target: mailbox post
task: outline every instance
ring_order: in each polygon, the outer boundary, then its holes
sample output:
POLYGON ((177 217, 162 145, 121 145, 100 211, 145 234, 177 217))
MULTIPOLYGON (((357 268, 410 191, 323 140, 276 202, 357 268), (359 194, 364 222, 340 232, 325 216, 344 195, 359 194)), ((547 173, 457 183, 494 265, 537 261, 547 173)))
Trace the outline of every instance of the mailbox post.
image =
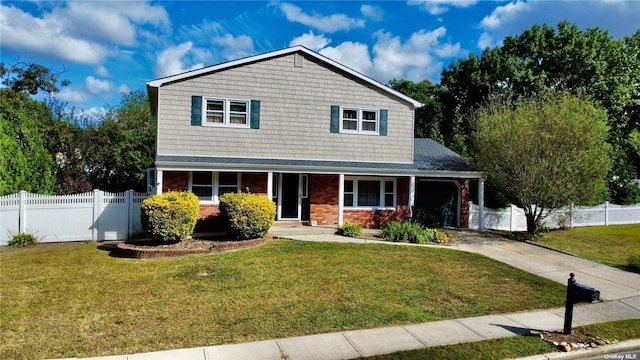
POLYGON ((596 289, 585 286, 576 282, 574 273, 570 273, 570 277, 568 280, 565 307, 564 332, 565 335, 571 334, 572 325, 573 309, 574 304, 581 302, 588 302, 595 303, 599 302, 600 292, 596 289))

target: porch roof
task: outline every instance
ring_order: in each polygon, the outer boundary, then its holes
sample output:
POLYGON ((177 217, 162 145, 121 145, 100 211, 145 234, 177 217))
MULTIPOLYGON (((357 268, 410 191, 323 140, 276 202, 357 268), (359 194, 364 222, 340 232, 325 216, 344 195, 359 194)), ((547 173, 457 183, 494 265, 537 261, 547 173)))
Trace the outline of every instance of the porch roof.
POLYGON ((471 178, 482 178, 484 174, 458 154, 430 139, 414 139, 414 161, 409 163, 368 162, 302 159, 258 158, 170 155, 156 155, 156 169, 161 170, 178 170, 193 171, 209 169, 214 169, 224 171, 264 171, 287 172, 322 173, 341 173, 359 175, 419 176, 438 177, 471 178))

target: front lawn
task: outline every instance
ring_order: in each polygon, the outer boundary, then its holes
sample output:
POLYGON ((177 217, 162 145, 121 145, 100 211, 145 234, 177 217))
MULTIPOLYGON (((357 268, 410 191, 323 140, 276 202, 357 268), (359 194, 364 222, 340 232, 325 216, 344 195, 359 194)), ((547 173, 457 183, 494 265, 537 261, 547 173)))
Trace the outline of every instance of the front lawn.
POLYGON ((98 356, 251 341, 319 333, 439 320, 562 306, 565 293, 563 285, 518 270, 480 255, 452 250, 403 246, 310 243, 276 240, 258 248, 232 253, 157 260, 137 260, 112 258, 95 243, 44 244, 29 248, 0 250, 0 334, 0 359, 26 359, 98 356))
POLYGON ((629 256, 634 255, 640 255, 640 224, 635 224, 631 225, 600 226, 592 227, 577 227, 572 229, 553 231, 545 234, 541 240, 536 240, 537 243, 570 253, 576 255, 601 262, 607 264, 620 267, 626 267, 629 256))

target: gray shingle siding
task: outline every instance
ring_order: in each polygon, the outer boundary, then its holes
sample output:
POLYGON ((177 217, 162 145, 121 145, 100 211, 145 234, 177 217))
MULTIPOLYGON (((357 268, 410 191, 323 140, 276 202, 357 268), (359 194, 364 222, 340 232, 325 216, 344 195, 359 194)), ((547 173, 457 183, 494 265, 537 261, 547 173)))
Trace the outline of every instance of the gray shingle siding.
POLYGON ((402 102, 380 90, 344 74, 313 58, 306 57, 303 68, 294 66, 294 53, 283 56, 243 65, 161 86, 158 91, 158 154, 178 156, 250 158, 255 157, 270 159, 282 158, 339 161, 410 163, 413 159, 413 129, 414 113, 410 104, 402 102), (193 95, 261 101, 260 129, 191 126, 191 99, 193 95), (387 136, 330 133, 331 105, 364 107, 388 110, 388 127, 387 136))

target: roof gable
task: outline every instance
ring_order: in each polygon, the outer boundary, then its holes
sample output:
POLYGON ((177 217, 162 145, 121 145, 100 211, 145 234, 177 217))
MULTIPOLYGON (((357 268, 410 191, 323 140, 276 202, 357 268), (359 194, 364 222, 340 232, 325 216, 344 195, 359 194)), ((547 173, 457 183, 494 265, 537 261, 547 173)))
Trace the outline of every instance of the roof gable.
POLYGON ((231 68, 272 58, 295 53, 300 52, 343 72, 348 74, 358 80, 410 104, 415 109, 423 106, 423 104, 397 91, 358 72, 302 46, 296 46, 261 54, 243 58, 178 74, 154 80, 147 82, 147 87, 152 104, 156 104, 158 88, 166 84, 201 76, 231 68))

